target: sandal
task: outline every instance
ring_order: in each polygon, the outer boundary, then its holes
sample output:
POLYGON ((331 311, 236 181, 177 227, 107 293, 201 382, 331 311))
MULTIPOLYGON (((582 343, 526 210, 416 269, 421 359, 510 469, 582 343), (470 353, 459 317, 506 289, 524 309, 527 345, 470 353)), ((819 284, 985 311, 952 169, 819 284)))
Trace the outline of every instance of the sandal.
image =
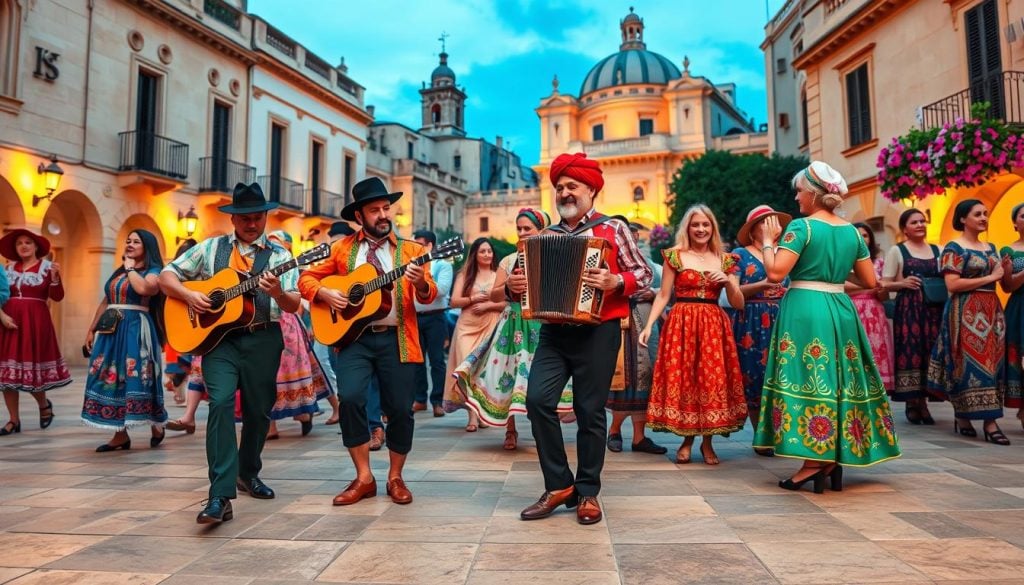
POLYGON ((478 429, 478 425, 474 423, 468 423, 465 428, 465 432, 476 432, 478 429))
POLYGON ((196 426, 195 422, 189 423, 182 422, 181 419, 170 421, 164 424, 166 428, 173 431, 184 431, 188 434, 194 434, 196 430, 196 426))
POLYGON ((987 429, 983 429, 984 435, 984 440, 998 445, 1011 445, 1009 440, 997 425, 995 431, 989 432, 987 429))
POLYGON ((333 415, 326 420, 325 420, 323 424, 326 425, 331 425, 338 424, 341 417, 337 415, 333 415))
POLYGON ((506 450, 516 450, 517 446, 518 432, 514 430, 510 430, 506 432, 503 447, 506 450))
POLYGON ((40 409, 40 428, 45 429, 49 427, 54 419, 54 414, 52 402, 47 398, 47 406, 40 409), (47 411, 49 411, 48 415, 42 414, 47 411))
POLYGON ((21 429, 21 425, 20 421, 16 423, 9 421, 0 430, 0 436, 5 436, 16 433, 20 433, 21 429))

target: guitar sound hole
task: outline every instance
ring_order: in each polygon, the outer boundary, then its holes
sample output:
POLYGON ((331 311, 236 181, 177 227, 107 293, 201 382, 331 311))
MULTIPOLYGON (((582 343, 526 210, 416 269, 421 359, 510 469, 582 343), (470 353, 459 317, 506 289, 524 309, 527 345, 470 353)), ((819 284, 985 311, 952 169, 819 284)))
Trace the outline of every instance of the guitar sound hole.
POLYGON ((358 305, 362 303, 365 297, 365 291, 364 286, 360 284, 355 284, 349 291, 347 296, 350 304, 354 305, 358 305))
POLYGON ((225 302, 225 295, 224 290, 218 289, 211 292, 207 295, 211 302, 211 311, 219 311, 223 306, 225 302))

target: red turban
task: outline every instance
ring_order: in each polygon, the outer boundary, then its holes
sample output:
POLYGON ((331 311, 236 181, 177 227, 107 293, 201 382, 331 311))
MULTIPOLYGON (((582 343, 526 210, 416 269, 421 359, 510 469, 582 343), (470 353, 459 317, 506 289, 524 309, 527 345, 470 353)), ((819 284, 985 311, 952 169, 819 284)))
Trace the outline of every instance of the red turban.
POLYGON ((559 155, 551 164, 550 171, 550 179, 553 186, 563 176, 568 176, 589 186, 597 193, 603 188, 604 181, 599 163, 593 160, 587 159, 585 153, 566 154, 559 155))

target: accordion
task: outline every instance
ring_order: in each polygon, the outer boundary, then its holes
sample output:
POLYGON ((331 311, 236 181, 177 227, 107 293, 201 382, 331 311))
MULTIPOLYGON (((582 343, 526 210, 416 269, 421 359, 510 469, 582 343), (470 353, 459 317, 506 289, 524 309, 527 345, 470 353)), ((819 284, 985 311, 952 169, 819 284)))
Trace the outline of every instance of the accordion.
POLYGON ((527 287, 521 299, 522 314, 525 319, 532 319, 555 323, 599 324, 604 292, 585 285, 581 279, 587 268, 600 268, 605 262, 605 256, 611 245, 603 238, 562 235, 541 235, 521 240, 518 245, 518 262, 527 280, 527 287))

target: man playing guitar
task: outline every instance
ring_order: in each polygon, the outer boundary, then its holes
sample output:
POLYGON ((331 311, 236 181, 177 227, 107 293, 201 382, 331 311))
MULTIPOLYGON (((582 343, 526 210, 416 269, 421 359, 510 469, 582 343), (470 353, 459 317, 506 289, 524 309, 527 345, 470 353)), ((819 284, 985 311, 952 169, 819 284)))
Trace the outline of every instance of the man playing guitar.
POLYGON ((342 210, 341 218, 361 224, 360 231, 335 241, 330 259, 305 271, 299 279, 299 289, 303 297, 312 302, 324 303, 339 313, 350 304, 344 292, 323 286, 320 280, 335 274, 344 275, 369 262, 382 274, 407 263, 406 274, 382 294, 393 296, 390 312, 365 330, 354 342, 343 347, 331 347, 331 366, 338 375, 338 392, 340 399, 340 423, 343 440, 356 468, 357 476, 333 501, 334 505, 349 505, 376 495, 377 485, 370 468, 369 451, 370 436, 366 408, 366 388, 374 374, 379 378, 382 412, 387 416, 386 439, 391 461, 385 490, 395 504, 409 504, 413 497, 402 478, 402 469, 412 445, 414 422, 412 411, 417 365, 424 362, 419 342, 415 302, 431 303, 438 293, 428 267, 408 263, 425 252, 419 243, 398 238, 389 219, 390 205, 402 196, 402 192, 390 193, 380 179, 372 177, 353 185, 353 201, 342 210))
MULTIPOLYGON (((302 302, 296 290, 296 271, 288 271, 278 277, 265 272, 261 277, 254 302, 256 310, 252 325, 229 332, 203 359, 203 375, 209 399, 206 446, 211 486, 207 504, 197 517, 199 524, 219 523, 234 518, 230 502, 240 489, 255 498, 271 499, 275 493, 257 477, 262 467, 261 455, 269 424, 269 414, 276 399, 276 375, 284 345, 278 320, 282 311, 295 313, 302 302), (242 427, 240 448, 236 443, 234 415, 236 391, 242 389, 242 427)), ((219 207, 220 211, 231 214, 232 235, 208 238, 165 266, 159 277, 160 288, 167 296, 184 301, 198 314, 211 311, 211 299, 201 292, 190 290, 181 284, 181 280, 203 280, 226 268, 259 275, 269 268, 291 261, 291 254, 281 247, 268 241, 265 233, 267 211, 278 206, 277 202, 267 202, 259 185, 238 183, 234 190, 232 204, 219 207)))

